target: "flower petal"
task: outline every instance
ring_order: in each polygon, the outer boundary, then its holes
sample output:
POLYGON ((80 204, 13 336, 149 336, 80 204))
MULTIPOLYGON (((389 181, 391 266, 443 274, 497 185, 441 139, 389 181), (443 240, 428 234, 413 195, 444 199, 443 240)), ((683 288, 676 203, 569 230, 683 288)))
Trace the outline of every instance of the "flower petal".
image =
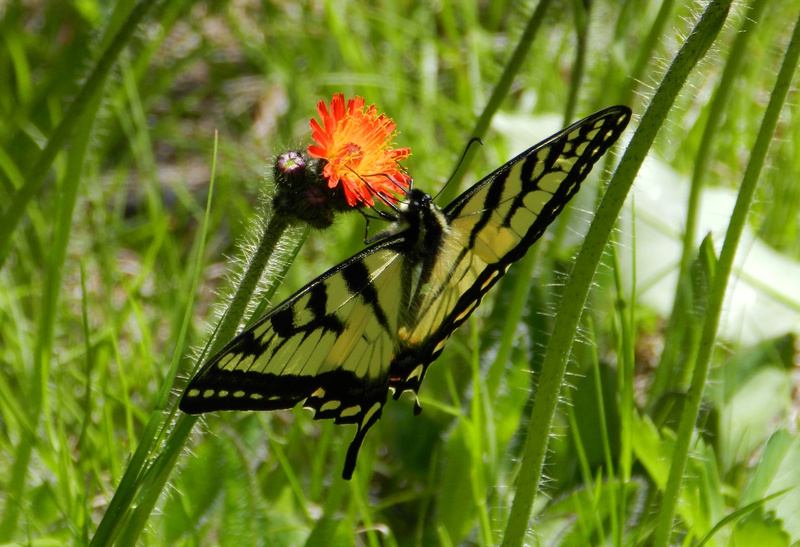
POLYGON ((348 205, 364 204, 373 207, 375 196, 384 201, 397 201, 396 194, 406 192, 410 187, 411 179, 398 164, 410 155, 410 148, 391 148, 397 124, 384 114, 379 114, 374 104, 365 109, 365 99, 357 96, 345 102, 343 93, 333 95, 329 111, 323 100, 318 103, 317 108, 321 123, 312 118, 310 122, 312 137, 316 144, 308 147, 309 156, 328 160, 322 172, 332 189, 341 182, 348 205))

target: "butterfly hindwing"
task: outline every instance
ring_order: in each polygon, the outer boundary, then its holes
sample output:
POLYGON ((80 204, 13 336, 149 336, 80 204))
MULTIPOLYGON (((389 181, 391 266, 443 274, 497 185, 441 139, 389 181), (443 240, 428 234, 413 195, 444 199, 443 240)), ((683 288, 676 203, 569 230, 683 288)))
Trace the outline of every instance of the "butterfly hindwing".
POLYGON ((190 383, 180 403, 181 410, 193 414, 218 410, 269 410, 290 408, 299 403, 315 411, 314 419, 332 419, 337 423, 358 425, 357 433, 348 450, 343 476, 351 478, 358 452, 368 430, 379 418, 391 388, 396 399, 405 391, 418 392, 428 366, 438 357, 450 335, 464 322, 512 263, 522 257, 573 196, 597 160, 618 139, 631 117, 627 107, 611 107, 585 118, 516 157, 470 188, 445 208, 440 210, 426 193, 413 189, 406 197, 397 226, 406 226, 320 276, 262 317, 209 360, 190 383))
POLYGON ((188 387, 180 405, 182 411, 193 414, 218 410, 270 410, 291 408, 301 402, 315 412, 315 419, 334 419, 337 424, 358 424, 358 431, 347 459, 347 466, 352 474, 358 447, 367 431, 379 418, 388 393, 388 363, 392 358, 399 303, 385 296, 396 294, 398 289, 390 285, 398 278, 394 270, 398 267, 400 255, 392 249, 390 239, 368 249, 319 277, 258 320, 207 362, 188 387))

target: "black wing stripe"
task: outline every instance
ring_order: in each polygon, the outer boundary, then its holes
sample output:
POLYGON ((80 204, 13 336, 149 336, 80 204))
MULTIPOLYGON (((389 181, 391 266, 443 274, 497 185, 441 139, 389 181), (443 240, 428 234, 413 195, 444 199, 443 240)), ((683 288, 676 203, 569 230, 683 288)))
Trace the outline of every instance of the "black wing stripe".
POLYGON ((351 294, 359 294, 371 308, 373 313, 385 331, 390 331, 389 323, 384 310, 379 301, 377 292, 374 286, 370 282, 370 272, 363 262, 354 265, 342 272, 351 294))
POLYGON ((470 233, 468 242, 466 248, 473 248, 475 241, 478 234, 486 225, 494 214, 499 204, 504 193, 510 170, 498 174, 492 185, 489 186, 482 204, 481 214, 470 233))

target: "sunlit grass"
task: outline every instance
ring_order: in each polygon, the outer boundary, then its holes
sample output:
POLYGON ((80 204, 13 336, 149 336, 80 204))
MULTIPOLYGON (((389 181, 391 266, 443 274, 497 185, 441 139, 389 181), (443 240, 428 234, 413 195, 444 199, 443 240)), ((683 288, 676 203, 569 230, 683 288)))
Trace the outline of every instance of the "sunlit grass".
MULTIPOLYGON (((755 532, 763 544, 786 545, 800 540, 796 373, 800 299, 790 280, 800 270, 797 99, 790 89, 757 185, 736 260, 756 256, 757 261, 734 266, 728 285, 738 291, 711 323, 719 338, 700 337, 721 279, 715 279, 723 238, 800 10, 795 2, 737 4, 666 113, 653 144, 626 153, 648 154, 617 225, 595 275, 592 261, 574 263, 589 222, 612 224, 597 208, 598 185, 588 184, 575 208, 536 247, 530 286, 514 267, 428 371, 419 399, 425 412, 414 418, 411 398, 388 403, 381 420, 366 439, 352 482, 339 477, 352 428, 312 421, 305 411, 211 414, 194 425, 180 417, 189 444, 175 444, 173 405, 226 303, 243 242, 257 240, 266 175, 277 153, 309 144, 308 119, 334 93, 359 94, 395 119, 398 146, 412 146, 409 170, 420 188, 437 193, 452 172, 534 9, 514 3, 426 3, 268 4, 246 1, 190 2, 139 3, 143 22, 125 35, 133 2, 19 2, 0 6, 0 190, 0 466, 0 542, 87 544, 104 524, 96 544, 333 544, 520 544, 646 544, 671 529, 673 542, 743 545, 755 532), (537 481, 532 523, 505 535, 519 475, 534 401, 547 390, 559 398, 541 481, 537 481), (582 313, 563 383, 540 385, 551 332, 561 307, 582 313), (696 360, 706 346, 710 369, 687 457, 674 466, 675 440, 696 360), (695 238, 682 238, 693 176, 699 202, 695 238), (584 305, 565 284, 583 275, 594 284, 584 305), (664 494, 679 487, 674 520, 664 513, 664 494), (526 305, 517 329, 504 324, 521 297, 526 305), (675 275, 683 259, 686 283, 676 299, 675 275), (685 467, 682 483, 670 478, 670 466, 685 467), (507 362, 495 363, 498 349, 510 347, 507 362), (213 165, 214 191, 205 216, 213 165)), ((490 129, 465 178, 473 181, 546 135, 522 121, 531 115, 558 114, 561 126, 605 106, 624 102, 634 109, 632 136, 670 65, 705 8, 705 3, 593 2, 587 15, 578 1, 549 5, 527 56, 499 106, 520 127, 509 140, 490 129)), ((276 302, 363 246, 364 219, 352 214, 325 232, 311 232, 272 300, 276 302)), ((627 147, 620 146, 596 173, 605 184, 627 147)))

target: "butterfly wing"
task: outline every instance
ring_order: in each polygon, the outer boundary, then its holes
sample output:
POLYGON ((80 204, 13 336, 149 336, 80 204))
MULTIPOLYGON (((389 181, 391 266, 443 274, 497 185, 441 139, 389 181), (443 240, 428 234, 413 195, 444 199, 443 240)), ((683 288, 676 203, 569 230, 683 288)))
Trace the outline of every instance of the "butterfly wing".
POLYGON ((449 336, 469 317, 486 293, 543 233, 574 195, 596 162, 618 139, 630 120, 631 112, 626 106, 615 106, 600 111, 579 121, 519 155, 474 185, 444 209, 449 229, 437 269, 442 273, 430 276, 434 280, 420 300, 411 319, 400 327, 400 346, 390 371, 390 382, 396 398, 405 390, 417 392, 429 364, 437 358, 449 336))
POLYGON ((262 317, 207 362, 188 386, 180 403, 180 410, 193 414, 221 410, 270 410, 291 408, 300 402, 315 411, 314 419, 334 419, 337 424, 355 424, 359 427, 347 454, 344 477, 351 478, 357 454, 366 432, 379 418, 387 398, 389 365, 392 359, 400 309, 397 272, 403 261, 396 248, 403 240, 402 236, 395 236, 373 246, 320 276, 262 317))

